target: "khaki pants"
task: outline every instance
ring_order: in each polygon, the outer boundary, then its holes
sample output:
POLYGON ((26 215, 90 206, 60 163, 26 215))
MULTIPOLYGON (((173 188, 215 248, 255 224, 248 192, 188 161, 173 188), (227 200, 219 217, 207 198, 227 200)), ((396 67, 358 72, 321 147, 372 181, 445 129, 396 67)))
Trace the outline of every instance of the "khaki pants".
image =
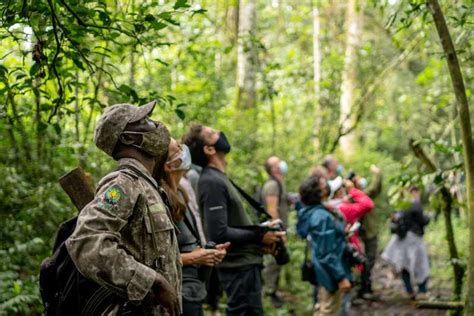
POLYGON ((281 267, 276 262, 275 258, 271 255, 264 255, 264 268, 262 272, 262 275, 266 294, 271 294, 275 293, 278 289, 279 278, 281 271, 281 267))
POLYGON ((314 316, 339 316, 341 310, 342 298, 342 293, 339 289, 336 293, 331 293, 322 286, 320 286, 318 292, 318 302, 317 306, 320 306, 315 309, 314 316))

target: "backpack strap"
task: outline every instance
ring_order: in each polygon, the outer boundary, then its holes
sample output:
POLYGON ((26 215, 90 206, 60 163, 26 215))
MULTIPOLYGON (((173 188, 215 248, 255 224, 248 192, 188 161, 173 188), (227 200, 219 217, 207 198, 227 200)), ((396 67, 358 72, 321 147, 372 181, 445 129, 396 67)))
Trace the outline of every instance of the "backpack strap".
POLYGON ((262 204, 258 202, 254 199, 246 192, 241 188, 232 180, 229 177, 229 179, 231 183, 237 190, 241 195, 253 208, 255 210, 261 215, 263 215, 266 219, 270 219, 272 218, 268 212, 265 209, 262 204))
POLYGON ((278 208, 280 204, 283 196, 283 186, 281 182, 275 177, 274 176, 270 176, 270 179, 274 180, 277 183, 278 187, 278 208))
POLYGON ((308 262, 309 247, 310 243, 310 236, 308 235, 305 239, 305 243, 304 258, 304 262, 308 262))

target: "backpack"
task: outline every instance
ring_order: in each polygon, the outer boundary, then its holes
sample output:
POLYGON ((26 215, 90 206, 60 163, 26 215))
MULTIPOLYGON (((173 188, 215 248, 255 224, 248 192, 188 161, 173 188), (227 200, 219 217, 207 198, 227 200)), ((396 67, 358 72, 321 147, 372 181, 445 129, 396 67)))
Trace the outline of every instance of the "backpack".
POLYGON ((391 233, 395 234, 401 239, 405 238, 409 230, 410 226, 408 217, 406 212, 402 211, 398 211, 394 213, 393 213, 391 217, 390 226, 391 233))
POLYGON ((41 295, 45 309, 45 316, 66 315, 99 315, 109 306, 114 303, 119 303, 121 299, 111 291, 101 286, 95 282, 85 277, 78 271, 67 250, 65 243, 67 239, 73 232, 77 223, 77 216, 64 222, 60 225, 53 249, 53 255, 45 259, 41 265, 39 282, 41 295))
MULTIPOLYGON (((65 242, 74 232, 77 222, 77 216, 76 216, 60 224, 54 245, 52 256, 45 258, 41 264, 40 268, 39 283, 40 291, 45 311, 44 316, 76 315, 87 316, 101 315, 110 305, 120 304, 119 315, 147 315, 150 311, 150 306, 145 306, 146 304, 136 304, 128 303, 128 301, 114 292, 83 276, 76 267, 67 250, 65 242)), ((127 169, 138 175, 147 179, 140 171, 132 166, 119 166, 118 170, 127 169)), ((165 203, 169 201, 163 196, 165 203)))

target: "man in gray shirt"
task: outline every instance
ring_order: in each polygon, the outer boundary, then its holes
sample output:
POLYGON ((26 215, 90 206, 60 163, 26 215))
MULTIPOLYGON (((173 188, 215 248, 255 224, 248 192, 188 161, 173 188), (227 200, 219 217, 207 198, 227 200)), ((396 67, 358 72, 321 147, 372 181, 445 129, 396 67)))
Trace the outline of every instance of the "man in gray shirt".
MULTIPOLYGON (((267 211, 271 216, 273 221, 274 220, 280 219, 286 229, 288 226, 288 216, 290 205, 287 193, 284 184, 284 175, 287 173, 288 167, 285 161, 276 156, 271 156, 265 163, 265 169, 269 176, 269 177, 263 186, 261 194, 262 201, 267 211)), ((276 307, 279 307, 284 303, 277 292, 279 279, 281 268, 277 263, 274 257, 270 255, 266 255, 264 258, 264 263, 265 267, 263 271, 263 276, 266 294, 271 297, 272 304, 276 307)))

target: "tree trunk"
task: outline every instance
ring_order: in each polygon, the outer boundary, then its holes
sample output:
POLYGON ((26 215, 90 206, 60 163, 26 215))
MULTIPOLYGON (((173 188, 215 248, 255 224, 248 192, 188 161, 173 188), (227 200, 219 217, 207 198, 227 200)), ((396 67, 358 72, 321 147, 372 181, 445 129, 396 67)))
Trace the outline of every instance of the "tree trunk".
POLYGON ((315 133, 314 142, 315 152, 320 154, 321 150, 320 149, 321 147, 319 139, 320 139, 320 131, 322 119, 321 117, 320 94, 321 65, 320 35, 320 26, 319 5, 319 1, 311 1, 312 8, 313 34, 313 69, 314 91, 314 103, 315 101, 314 112, 315 117, 314 120, 314 125, 315 133))
POLYGON ((23 150, 22 160, 26 162, 30 162, 32 158, 31 153, 32 153, 31 146, 29 140, 29 136, 24 126, 22 118, 19 116, 16 103, 14 94, 12 92, 8 81, 5 79, 4 83, 7 89, 7 100, 9 101, 12 113, 12 117, 15 122, 15 126, 18 131, 20 135, 20 143, 23 150))
POLYGON ((239 34, 239 15, 240 1, 238 0, 231 0, 229 5, 227 5, 226 10, 226 29, 230 32, 229 37, 231 42, 235 44, 237 42, 239 34))
MULTIPOLYGON (((130 69, 129 86, 133 89, 135 89, 135 85, 136 67, 136 47, 133 43, 131 46, 130 57, 130 69)), ((131 12, 135 12, 135 0, 131 0, 131 12)))
MULTIPOLYGON (((357 49, 360 39, 360 33, 362 17, 357 8, 358 4, 357 0, 347 0, 346 19, 346 35, 347 33, 344 64, 344 68, 342 76, 340 107, 340 124, 342 128, 342 131, 348 130, 352 127, 353 113, 352 114, 355 97, 356 75, 356 65, 357 49)), ((345 154, 352 156, 354 149, 354 135, 351 133, 341 137, 340 142, 341 148, 345 154)))
POLYGON ((43 134, 40 130, 41 118, 41 95, 40 91, 41 81, 38 77, 34 79, 34 84, 33 91, 35 98, 35 117, 36 131, 35 135, 36 141, 36 158, 38 162, 41 162, 42 158, 42 152, 43 134))
MULTIPOLYGON (((454 283, 453 295, 455 300, 460 300, 461 298, 463 281, 465 273, 465 268, 462 264, 459 256, 455 240, 454 231, 452 223, 452 211, 453 197, 448 188, 443 184, 440 190, 440 194, 443 201, 441 209, 445 222, 446 240, 448 245, 448 249, 450 257, 450 261, 453 269, 454 283)), ((432 160, 428 157, 419 144, 416 144, 411 138, 409 144, 415 155, 427 168, 428 172, 433 173, 440 171, 432 160)))
POLYGON ((443 14, 437 0, 428 0, 429 7, 434 20, 441 43, 446 56, 449 70, 456 99, 461 127, 461 133, 463 145, 464 167, 466 176, 467 208, 469 215, 469 252, 468 281, 466 295, 466 299, 464 311, 465 315, 474 315, 474 186, 474 150, 469 109, 463 78, 455 49, 443 14))
POLYGON ((238 108, 251 109, 256 108, 256 83, 257 53, 257 49, 255 43, 256 17, 256 0, 241 0, 239 6, 239 26, 238 30, 239 34, 238 38, 237 59, 237 85, 236 104, 238 108))

